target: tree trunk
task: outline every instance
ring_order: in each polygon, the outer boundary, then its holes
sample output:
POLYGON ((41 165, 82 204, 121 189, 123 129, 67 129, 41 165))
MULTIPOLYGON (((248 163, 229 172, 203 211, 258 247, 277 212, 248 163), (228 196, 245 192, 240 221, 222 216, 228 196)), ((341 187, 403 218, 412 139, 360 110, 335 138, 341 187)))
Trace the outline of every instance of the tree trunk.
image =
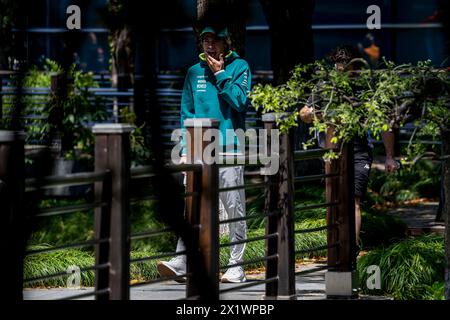
MULTIPOLYGON (((440 0, 439 7, 439 19, 441 23, 442 23, 444 28, 443 27, 445 37, 444 38, 445 44, 445 48, 448 56, 450 53, 450 2, 447 0, 440 0)), ((448 61, 447 64, 448 66, 448 61)))
POLYGON ((274 84, 280 84, 284 83, 289 79, 291 71, 295 65, 302 63, 309 63, 313 61, 314 57, 314 49, 312 29, 311 29, 315 0, 294 1, 288 0, 260 0, 269 28, 271 40, 272 69, 274 73, 274 84))
POLYGON ((450 201, 448 201, 450 198, 450 130, 441 130, 442 139, 443 147, 443 154, 444 158, 443 163, 444 198, 443 205, 443 214, 445 222, 445 255, 446 259, 445 270, 445 287, 444 294, 446 300, 450 300, 450 201))
MULTIPOLYGON (((313 34, 311 29, 315 0, 292 1, 290 0, 260 0, 269 28, 271 43, 271 64, 273 72, 273 84, 278 85, 286 83, 289 78, 294 67, 299 64, 304 64, 313 62, 314 58, 314 51, 313 34)), ((296 163, 296 175, 303 175, 307 173, 319 173, 323 170, 320 162, 313 160, 307 160, 296 163)), ((295 133, 295 149, 302 149, 302 143, 306 142, 310 138, 309 129, 311 125, 300 122, 295 133)))
POLYGON ((241 57, 245 57, 245 43, 246 21, 248 14, 248 8, 249 0, 197 0, 197 19, 203 27, 207 25, 219 28, 228 27, 232 44, 232 49, 236 51, 241 57))
POLYGON ((13 69, 15 64, 14 59, 18 62, 19 66, 16 65, 15 68, 23 67, 25 62, 28 63, 27 44, 27 38, 25 32, 19 32, 13 33, 11 28, 16 28, 20 30, 25 30, 28 26, 29 17, 31 13, 36 12, 36 1, 32 2, 28 1, 0 0, 0 70, 7 69, 13 69))
POLYGON ((111 51, 112 65, 111 72, 112 86, 121 90, 123 90, 131 88, 133 83, 133 59, 132 38, 133 34, 131 26, 126 20, 129 13, 129 7, 125 4, 123 0, 111 0, 109 5, 110 23, 110 33, 111 51))
MULTIPOLYGON (((445 257, 446 261, 445 268, 445 284, 444 295, 446 300, 450 300, 450 128, 441 128, 442 144, 442 155, 444 158, 442 165, 443 190, 441 190, 441 199, 440 203, 445 224, 445 257)), ((443 23, 444 29, 445 48, 450 55, 450 3, 446 0, 441 0, 439 4, 440 21, 443 23)))
POLYGON ((8 57, 11 57, 12 53, 12 49, 11 45, 13 37, 12 36, 11 28, 13 25, 13 21, 15 17, 13 3, 14 5, 15 1, 7 0, 9 1, 3 0, 5 1, 0 1, 0 23, 1 21, 0 30, 0 69, 7 69, 10 67, 10 63, 8 63, 8 57), (6 22, 11 20, 11 23, 6 22))
POLYGON ((133 81, 133 65, 131 39, 132 35, 131 28, 125 24, 121 29, 113 31, 111 36, 112 42, 112 72, 111 76, 112 80, 112 86, 117 88, 120 90, 125 90, 132 87, 133 81))
POLYGON ((213 3, 218 2, 217 0, 216 1, 212 0, 197 0, 197 18, 199 19, 203 19, 205 15, 205 14, 208 10, 208 8, 212 2, 213 3))
MULTIPOLYGON (((133 45, 135 39, 132 25, 133 21, 130 9, 130 5, 123 0, 111 0, 108 7, 109 13, 109 28, 110 30, 109 37, 111 56, 111 85, 119 91, 125 91, 131 88, 135 85, 134 68, 134 55, 135 49, 133 45)), ((115 121, 120 121, 121 106, 130 103, 129 97, 118 97, 114 99, 113 114, 115 121)), ((136 123, 142 124, 145 121, 137 109, 136 98, 130 108, 137 116, 136 123)))

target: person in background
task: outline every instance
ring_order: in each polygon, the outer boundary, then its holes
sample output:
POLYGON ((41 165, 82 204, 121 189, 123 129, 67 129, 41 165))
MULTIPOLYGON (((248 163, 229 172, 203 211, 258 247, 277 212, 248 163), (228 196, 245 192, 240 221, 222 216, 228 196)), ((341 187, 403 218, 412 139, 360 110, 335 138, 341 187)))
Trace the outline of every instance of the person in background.
POLYGON ((368 61, 371 66, 371 67, 376 68, 380 62, 381 52, 380 47, 376 45, 374 36, 370 33, 367 33, 362 43, 358 43, 358 48, 361 54, 366 61, 368 61))
MULTIPOLYGON (((360 137, 359 136, 353 139, 354 147, 354 171, 355 175, 354 179, 355 191, 355 210, 356 244, 358 248, 357 253, 358 255, 360 248, 361 212, 360 203, 366 192, 373 158, 372 151, 373 146, 370 142, 368 136, 360 137)), ((353 59, 358 57, 357 50, 349 46, 337 47, 329 56, 328 58, 334 65, 337 70, 344 72, 349 64, 353 59)), ((390 131, 386 131, 381 134, 386 153, 385 168, 386 172, 391 173, 397 169, 397 164, 394 158, 394 133, 390 131)), ((300 119, 306 123, 312 123, 314 119, 314 106, 324 106, 325 102, 319 97, 310 97, 307 104, 300 109, 300 119)), ((319 145, 325 146, 319 141, 319 145)))
MULTIPOLYGON (((219 120, 219 128, 222 139, 219 143, 223 150, 222 155, 244 155, 240 152, 239 141, 235 135, 231 142, 227 137, 227 131, 240 129, 245 130, 245 116, 251 84, 251 73, 248 63, 235 52, 231 50, 231 42, 227 28, 216 29, 208 26, 202 29, 199 36, 202 52, 199 57, 201 61, 189 69, 186 76, 182 95, 181 110, 181 128, 185 131, 184 120, 191 118, 214 118, 219 120)), ((246 213, 245 194, 244 188, 220 193, 219 194, 221 205, 226 212, 229 219, 244 217, 246 213)), ((246 281, 244 270, 239 264, 243 262, 245 243, 241 243, 230 246, 229 268, 222 277, 220 281, 237 283, 246 281)), ((219 168, 219 188, 244 186, 244 166, 227 166, 219 168)), ((158 262, 157 269, 162 276, 178 276, 186 273, 186 255, 179 255, 169 261, 158 262)), ((247 223, 243 220, 229 223, 229 232, 230 242, 238 242, 246 239, 247 223)), ((186 163, 186 154, 185 141, 183 144, 181 163, 186 163)), ((179 238, 177 248, 177 252, 186 250, 183 242, 179 238)))

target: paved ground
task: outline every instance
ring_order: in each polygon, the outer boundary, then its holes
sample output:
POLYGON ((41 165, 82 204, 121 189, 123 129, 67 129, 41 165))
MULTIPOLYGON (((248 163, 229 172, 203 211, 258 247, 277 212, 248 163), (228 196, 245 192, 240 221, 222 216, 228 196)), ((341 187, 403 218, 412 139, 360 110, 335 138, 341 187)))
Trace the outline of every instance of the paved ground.
MULTIPOLYGON (((426 233, 435 233, 444 234, 445 227, 444 226, 444 222, 435 222, 436 215, 439 203, 437 202, 423 202, 413 205, 404 205, 400 207, 389 210, 388 213, 399 217, 407 224, 410 236, 420 235, 426 233)), ((376 156, 372 165, 372 168, 380 171, 385 171, 384 163, 386 158, 382 156, 376 156)))
MULTIPOLYGON (((175 300, 185 298, 185 285, 176 283, 174 280, 162 283, 132 287, 130 294, 131 300, 175 300)), ((325 299, 325 272, 323 270, 296 277, 297 299, 325 299)), ((62 288, 54 288, 50 289, 24 289, 24 300, 44 300, 65 299, 73 295, 83 294, 93 291, 93 288, 72 289, 62 288)), ((241 289, 235 292, 229 292, 221 295, 221 300, 259 300, 263 299, 265 288, 265 284, 259 284, 253 287, 241 289)), ((322 264, 315 264, 301 265, 297 266, 297 271, 302 271, 324 265, 322 264)), ((264 275, 249 275, 249 282, 261 279, 264 275)), ((240 284, 220 284, 220 289, 226 289, 236 286, 240 284)), ((92 300, 93 297, 80 298, 86 300, 92 300)))
MULTIPOLYGON (((185 298, 185 285, 176 283, 175 280, 151 285, 145 285, 131 288, 130 293, 131 300, 177 300, 185 298)), ((325 270, 321 270, 302 275, 297 275, 296 280, 296 286, 297 300, 325 300, 325 270)), ((62 288, 54 288, 50 289, 24 289, 24 300, 48 300, 67 299, 71 296, 92 292, 93 288, 72 289, 62 288)), ((259 284, 252 287, 226 293, 220 296, 220 300, 264 300, 265 284, 259 284)), ((303 271, 313 269, 325 265, 319 261, 319 263, 297 264, 296 271, 303 271)), ((378 296, 370 296, 360 295, 359 299, 364 300, 384 300, 389 298, 378 296)), ((250 274, 248 277, 248 283, 253 282, 263 278, 264 274, 250 274)), ((226 289, 241 285, 239 284, 220 284, 220 289, 226 289)), ((93 297, 84 297, 79 300, 93 300, 93 297)))
POLYGON ((444 234, 445 227, 443 222, 435 222, 435 219, 438 206, 438 202, 427 202, 415 205, 411 205, 399 207, 388 211, 389 214, 396 216, 402 219, 407 224, 410 235, 418 235, 431 232, 434 233, 444 234))
MULTIPOLYGON (((438 202, 429 202, 415 205, 411 205, 390 209, 389 214, 397 216, 406 222, 411 235, 417 235, 429 232, 444 233, 444 224, 435 222, 436 211, 438 206, 438 202)), ((171 281, 162 283, 132 287, 130 291, 131 300, 176 300, 185 298, 185 285, 171 281)), ((296 277, 296 291, 298 300, 319 300, 326 299, 325 290, 325 271, 321 270, 296 277)), ((66 299, 72 296, 92 292, 93 288, 72 289, 64 288, 53 288, 49 289, 24 289, 24 300, 43 300, 66 299)), ((264 284, 259 284, 252 287, 222 294, 220 300, 262 300, 266 289, 264 284)), ((321 262, 311 263, 305 264, 297 264, 296 271, 304 271, 325 265, 321 262)), ((259 273, 248 274, 249 283, 254 282, 263 278, 265 274, 259 273)), ((220 289, 227 289, 236 286, 240 284, 220 284, 220 289)), ((360 296, 360 299, 386 299, 386 297, 378 297, 360 296)), ((94 297, 85 297, 81 300, 92 300, 94 297)))

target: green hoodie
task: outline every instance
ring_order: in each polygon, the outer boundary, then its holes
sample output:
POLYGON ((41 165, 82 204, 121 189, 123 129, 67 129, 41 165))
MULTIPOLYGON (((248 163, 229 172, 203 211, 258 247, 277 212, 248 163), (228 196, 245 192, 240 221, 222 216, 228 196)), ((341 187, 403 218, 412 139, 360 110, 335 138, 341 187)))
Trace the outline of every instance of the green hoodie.
MULTIPOLYGON (((234 130, 239 129, 245 130, 245 115, 248 99, 248 95, 251 88, 251 73, 248 65, 246 61, 239 57, 237 53, 231 51, 224 59, 225 63, 224 70, 214 75, 208 66, 205 59, 204 54, 200 54, 200 62, 191 67, 188 71, 185 79, 181 103, 181 127, 184 133, 184 120, 190 118, 214 118, 219 120, 219 128, 222 134, 221 146, 226 146, 226 130, 230 129, 234 130)), ((186 154, 184 135, 183 133, 182 147, 182 155, 186 154)), ((239 145, 237 137, 235 137, 233 143, 234 148, 239 145)))

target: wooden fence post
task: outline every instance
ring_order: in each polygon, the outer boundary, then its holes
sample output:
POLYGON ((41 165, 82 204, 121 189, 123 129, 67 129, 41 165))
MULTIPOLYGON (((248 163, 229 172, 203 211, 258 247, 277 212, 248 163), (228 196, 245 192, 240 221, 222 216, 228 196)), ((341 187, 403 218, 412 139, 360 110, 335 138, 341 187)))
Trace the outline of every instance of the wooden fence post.
MULTIPOLYGON (((200 174, 191 172, 187 172, 187 192, 198 192, 199 196, 198 202, 194 199, 187 200, 187 216, 190 222, 201 225, 198 236, 198 241, 199 249, 203 255, 203 260, 208 278, 212 286, 212 291, 208 298, 214 300, 219 300, 219 230, 218 207, 219 196, 218 193, 218 166, 216 162, 210 163, 205 163, 203 156, 203 152, 209 142, 203 140, 203 135, 207 129, 217 129, 219 125, 219 121, 215 119, 204 118, 186 119, 184 124, 191 138, 186 138, 188 158, 188 163, 203 163, 203 168, 200 174), (198 209, 197 213, 194 209, 198 209)), ((198 289, 192 281, 192 279, 188 279, 187 295, 191 296, 198 293, 198 289)), ((194 273, 199 270, 192 270, 192 259, 188 254, 188 274, 191 270, 194 273)))
MULTIPOLYGON (((279 299, 295 299, 296 295, 295 280, 295 245, 294 222, 294 133, 291 129, 289 133, 280 135, 279 168, 278 172, 272 176, 266 176, 265 207, 266 214, 276 211, 279 213, 269 217, 266 229, 267 234, 278 232, 278 238, 267 240, 267 252, 268 256, 278 253, 278 259, 266 262, 266 277, 269 278, 277 276, 279 277, 278 283, 266 284, 266 297, 271 297, 275 296, 279 299)), ((277 114, 272 113, 263 115, 264 128, 268 130, 269 136, 272 129, 277 129, 276 124, 277 114)))
MULTIPOLYGON (((278 210, 278 184, 279 179, 278 175, 267 175, 264 179, 266 184, 265 189, 265 208, 264 213, 267 214, 278 210)), ((278 258, 269 260, 266 263, 266 278, 272 278, 278 276, 278 258)), ((275 214, 267 218, 266 229, 266 235, 275 233, 278 229, 278 218, 275 214)), ((278 253, 278 238, 271 238, 266 240, 267 254, 269 257, 278 253)), ((265 298, 275 298, 278 294, 278 283, 276 282, 266 283, 265 294, 265 298)), ((264 127, 269 133, 273 129, 275 129, 275 121, 269 121, 269 119, 264 123, 264 127)), ((270 143, 270 139, 268 139, 268 143, 270 143)), ((261 117, 264 118, 265 114, 261 117)))
POLYGON ((443 188, 442 192, 443 200, 442 214, 445 222, 445 256, 444 271, 445 275, 444 286, 444 296, 446 300, 450 300, 450 129, 441 129, 442 146, 443 188))
POLYGON ((27 240, 26 210, 23 205, 25 186, 24 147, 24 133, 22 132, 0 130, 0 229, 0 250, 4 258, 0 264, 0 274, 4 275, 2 286, 7 293, 6 300, 15 301, 22 300, 23 296, 22 292, 23 288, 23 262, 27 240))
MULTIPOLYGON (((97 208, 95 212, 95 236, 96 240, 110 237, 109 244, 96 244, 96 263, 101 264, 109 261, 110 265, 108 272, 97 270, 96 289, 104 289, 107 283, 110 289, 109 300, 129 300, 129 284, 130 242, 129 238, 130 224, 129 218, 130 210, 129 182, 130 176, 130 145, 129 134, 133 130, 133 126, 126 124, 96 124, 92 129, 96 137, 95 143, 95 171, 101 171, 110 170, 111 184, 110 211, 106 208, 97 208)), ((104 197, 103 193, 108 191, 104 184, 97 182, 95 191, 97 199, 104 197)))
MULTIPOLYGON (((356 262, 356 255, 355 207, 354 184, 354 165, 353 142, 345 144, 342 149, 342 154, 340 158, 326 163, 325 169, 326 174, 331 174, 339 172, 339 176, 326 178, 326 202, 331 203, 337 202, 337 205, 327 206, 327 217, 328 231, 327 242, 329 247, 328 252, 328 263, 329 269, 326 274, 326 293, 328 297, 354 297, 356 292, 355 287, 357 285, 356 262)), ((335 145, 330 142, 333 135, 332 129, 327 130, 326 148, 335 148, 335 145)))
POLYGON ((3 87, 3 78, 1 74, 0 75, 0 121, 3 117, 3 91, 2 93, 3 87))

